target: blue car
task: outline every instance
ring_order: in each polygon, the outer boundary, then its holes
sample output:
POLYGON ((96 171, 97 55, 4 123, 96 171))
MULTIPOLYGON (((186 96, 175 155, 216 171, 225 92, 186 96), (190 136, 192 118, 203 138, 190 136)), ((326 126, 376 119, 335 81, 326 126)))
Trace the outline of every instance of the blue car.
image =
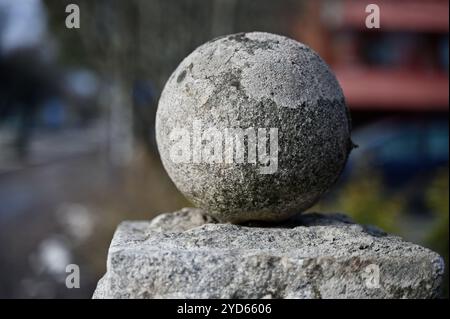
POLYGON ((373 169, 383 175, 386 186, 395 188, 405 186, 410 183, 422 181, 441 167, 448 166, 449 158, 449 138, 448 115, 444 115, 442 119, 430 118, 418 119, 404 119, 400 118, 385 120, 354 130, 352 138, 357 147, 351 154, 343 175, 343 180, 347 179, 359 167, 363 166, 369 169, 373 169))

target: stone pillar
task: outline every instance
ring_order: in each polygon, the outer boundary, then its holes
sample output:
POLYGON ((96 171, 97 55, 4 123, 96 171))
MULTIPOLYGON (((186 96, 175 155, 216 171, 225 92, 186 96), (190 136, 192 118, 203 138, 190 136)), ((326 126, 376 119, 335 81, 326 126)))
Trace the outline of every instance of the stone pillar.
POLYGON ((409 298, 434 298, 438 296, 444 268, 443 260, 439 255, 428 249, 408 242, 373 227, 355 224, 346 216, 339 214, 324 214, 311 213, 295 216, 284 223, 238 225, 217 223, 199 209, 185 208, 178 212, 159 215, 151 221, 126 221, 119 226, 112 241, 107 260, 107 273, 100 281, 93 298, 409 298))
POLYGON ((183 60, 168 80, 160 97, 156 119, 156 135, 162 163, 178 189, 195 205, 205 210, 187 208, 178 212, 161 215, 151 221, 123 222, 116 232, 109 251, 106 274, 94 294, 94 298, 432 298, 438 296, 444 267, 442 258, 430 250, 404 241, 374 228, 355 224, 343 215, 298 214, 310 208, 338 179, 354 146, 351 137, 351 121, 342 90, 332 72, 323 60, 307 46, 282 36, 267 33, 251 32, 225 36, 212 40, 201 46, 183 60))

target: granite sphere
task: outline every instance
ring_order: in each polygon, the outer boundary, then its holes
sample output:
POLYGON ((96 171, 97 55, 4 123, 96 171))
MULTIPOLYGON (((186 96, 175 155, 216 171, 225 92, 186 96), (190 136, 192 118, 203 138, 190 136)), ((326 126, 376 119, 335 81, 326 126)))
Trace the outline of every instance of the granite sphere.
POLYGON ((172 180, 180 191, 195 205, 202 208, 219 221, 237 223, 255 220, 262 221, 279 221, 310 208, 336 182, 342 171, 353 145, 350 137, 351 122, 342 91, 335 77, 328 66, 312 49, 301 43, 283 36, 259 32, 228 35, 214 39, 200 46, 180 63, 167 82, 161 95, 156 116, 156 138, 162 162, 172 180))

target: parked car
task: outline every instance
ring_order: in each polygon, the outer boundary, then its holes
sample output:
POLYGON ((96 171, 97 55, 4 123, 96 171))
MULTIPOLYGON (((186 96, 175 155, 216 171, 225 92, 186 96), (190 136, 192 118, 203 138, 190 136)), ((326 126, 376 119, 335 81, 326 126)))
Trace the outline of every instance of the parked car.
POLYGON ((400 187, 410 182, 420 175, 424 175, 448 164, 449 160, 449 146, 448 123, 447 119, 416 119, 412 120, 398 119, 391 119, 378 122, 354 131, 352 138, 358 148, 354 149, 349 159, 344 176, 349 176, 358 166, 365 166, 374 169, 382 174, 386 185, 394 187, 400 187))

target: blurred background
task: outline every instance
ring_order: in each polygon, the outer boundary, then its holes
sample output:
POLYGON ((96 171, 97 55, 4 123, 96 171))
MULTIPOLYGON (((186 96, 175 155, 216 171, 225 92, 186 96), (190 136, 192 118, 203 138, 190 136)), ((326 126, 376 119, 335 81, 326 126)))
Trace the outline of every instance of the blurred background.
POLYGON ((145 219, 189 205, 178 192, 162 168, 155 144, 154 123, 158 99, 165 82, 181 60, 199 45, 219 35, 249 31, 266 31, 285 35, 306 43, 318 52, 334 70, 343 88, 353 119, 353 141, 360 146, 352 154, 341 180, 311 211, 345 212, 361 223, 373 224, 438 252, 446 259, 447 269, 443 296, 448 296, 449 206, 448 134, 449 86, 449 3, 444 0, 377 0, 381 15, 381 29, 367 29, 365 6, 371 2, 353 0, 317 1, 285 0, 281 1, 217 0, 0 0, 0 298, 90 298, 98 280, 104 274, 108 246, 117 224, 126 219, 145 219), (67 289, 65 285, 65 266, 71 263, 79 264, 81 272, 81 289, 67 289), (81 25, 80 29, 67 29, 65 8, 71 2, 80 7, 81 25))

